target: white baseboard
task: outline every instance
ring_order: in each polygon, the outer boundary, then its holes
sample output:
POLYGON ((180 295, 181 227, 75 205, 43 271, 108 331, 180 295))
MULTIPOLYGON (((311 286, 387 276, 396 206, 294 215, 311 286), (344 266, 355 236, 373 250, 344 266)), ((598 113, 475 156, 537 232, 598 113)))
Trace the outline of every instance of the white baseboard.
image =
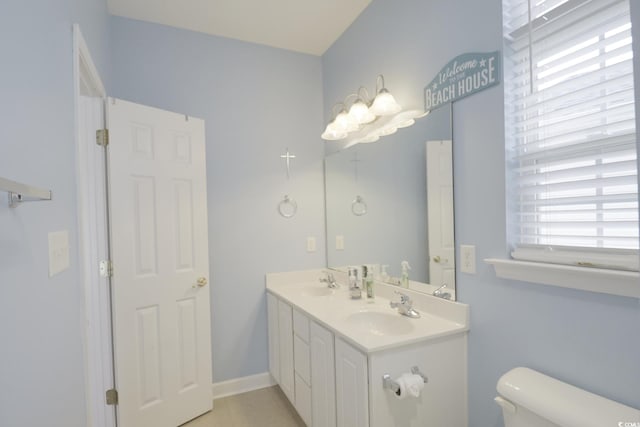
POLYGON ((234 379, 216 383, 213 383, 212 387, 213 393, 213 398, 215 399, 251 391, 272 386, 276 384, 269 372, 234 379))

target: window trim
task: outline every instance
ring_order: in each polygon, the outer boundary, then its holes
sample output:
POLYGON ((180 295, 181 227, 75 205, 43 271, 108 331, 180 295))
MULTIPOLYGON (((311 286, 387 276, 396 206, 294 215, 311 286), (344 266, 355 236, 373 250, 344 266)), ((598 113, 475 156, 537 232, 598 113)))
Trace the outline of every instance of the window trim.
POLYGON ((487 258, 485 262, 493 266, 497 277, 514 280, 574 289, 599 293, 609 294, 640 299, 640 272, 594 268, 526 261, 520 261, 509 259, 487 258))
MULTIPOLYGON (((631 259, 634 255, 632 251, 625 254, 624 260, 619 263, 611 258, 619 253, 617 249, 597 248, 598 253, 584 254, 589 248, 577 247, 567 247, 553 258, 544 252, 545 245, 537 245, 534 250, 528 245, 519 243, 510 247, 512 258, 504 259, 489 258, 484 261, 493 266, 497 276, 502 278, 601 293, 640 299, 640 272, 628 270, 638 270, 638 250, 634 250, 636 259, 631 259), (579 260, 585 265, 576 265, 579 260), (600 268, 603 264, 609 268, 600 268)), ((526 33, 542 27, 564 13, 584 4, 589 4, 592 0, 569 0, 564 4, 531 21, 528 25, 512 29, 510 33, 505 33, 504 41, 522 36, 526 33)), ((507 92, 508 77, 505 71, 505 92, 507 92)), ((512 225, 507 224, 508 235, 512 225)), ((638 137, 640 129, 636 129, 636 138, 638 137)), ((503 31, 507 30, 503 22, 503 31)), ((508 64, 507 58, 503 63, 508 64)), ((507 47, 505 43, 505 57, 507 47)))

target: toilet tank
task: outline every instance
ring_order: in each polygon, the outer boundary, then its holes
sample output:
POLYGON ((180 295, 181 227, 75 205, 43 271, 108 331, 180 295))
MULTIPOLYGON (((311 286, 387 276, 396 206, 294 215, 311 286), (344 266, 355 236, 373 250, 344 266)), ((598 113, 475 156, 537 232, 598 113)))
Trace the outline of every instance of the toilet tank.
POLYGON ((502 407, 505 427, 640 427, 640 411, 578 388, 530 369, 522 367, 513 369, 502 376, 498 381, 497 390, 500 395, 495 400, 502 407))

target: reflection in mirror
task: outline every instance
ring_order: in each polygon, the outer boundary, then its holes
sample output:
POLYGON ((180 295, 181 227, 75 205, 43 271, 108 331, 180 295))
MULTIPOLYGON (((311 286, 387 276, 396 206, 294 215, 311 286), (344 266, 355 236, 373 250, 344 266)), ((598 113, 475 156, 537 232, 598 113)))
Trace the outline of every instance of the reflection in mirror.
POLYGON ((350 266, 373 265, 377 279, 397 285, 400 281, 402 261, 409 261, 409 288, 455 299, 455 265, 453 215, 453 181, 451 108, 443 107, 418 120, 414 126, 374 143, 356 145, 328 155, 325 160, 327 227, 327 267, 344 271, 350 266), (436 292, 445 283, 445 287, 436 292))

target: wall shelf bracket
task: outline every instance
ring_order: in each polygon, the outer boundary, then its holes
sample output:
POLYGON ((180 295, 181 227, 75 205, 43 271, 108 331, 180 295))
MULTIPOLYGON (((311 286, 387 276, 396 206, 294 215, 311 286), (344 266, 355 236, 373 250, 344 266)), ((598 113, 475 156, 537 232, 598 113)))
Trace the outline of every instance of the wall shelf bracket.
POLYGON ((15 208, 23 202, 30 201, 48 201, 52 199, 52 192, 49 190, 42 189, 16 182, 0 177, 0 191, 7 192, 8 194, 8 201, 9 207, 15 208))

